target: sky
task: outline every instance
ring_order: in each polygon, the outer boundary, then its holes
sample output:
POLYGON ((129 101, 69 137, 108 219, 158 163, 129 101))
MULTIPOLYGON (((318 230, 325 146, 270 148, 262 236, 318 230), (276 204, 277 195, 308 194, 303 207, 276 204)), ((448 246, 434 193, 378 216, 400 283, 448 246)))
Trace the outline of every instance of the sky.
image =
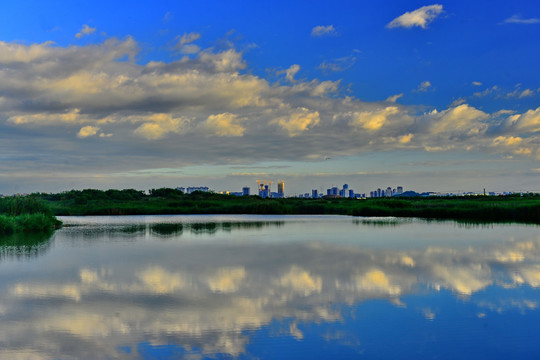
POLYGON ((383 3, 363 1, 256 2, 240 1, 71 1, 22 1, 4 3, 0 20, 0 194, 62 191, 87 188, 108 189, 207 186, 217 191, 239 191, 246 185, 255 190, 257 180, 284 181, 288 196, 346 184, 363 194, 378 188, 403 186, 405 190, 450 192, 471 191, 540 191, 540 4, 534 1, 473 1, 427 2, 390 0, 383 3))

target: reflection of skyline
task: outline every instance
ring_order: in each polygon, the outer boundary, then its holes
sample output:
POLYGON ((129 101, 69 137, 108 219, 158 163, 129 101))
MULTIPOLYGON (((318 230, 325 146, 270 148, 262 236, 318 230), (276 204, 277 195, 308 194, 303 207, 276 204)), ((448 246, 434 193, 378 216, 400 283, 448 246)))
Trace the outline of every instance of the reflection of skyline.
MULTIPOLYGON (((261 329, 274 321, 289 319, 288 335, 300 341, 303 337, 301 323, 338 323, 343 321, 345 307, 369 300, 383 299, 406 309, 409 297, 428 292, 450 291, 457 297, 468 302, 475 301, 474 295, 490 287, 497 287, 509 292, 524 286, 535 288, 540 287, 540 237, 517 233, 513 238, 494 238, 492 243, 471 244, 467 247, 454 247, 450 244, 408 249, 374 249, 357 244, 326 242, 267 242, 253 241, 206 243, 149 242, 133 246, 115 242, 105 253, 102 246, 69 249, 72 256, 61 269, 57 268, 38 278, 23 276, 15 278, 4 272, 0 290, 0 358, 10 349, 26 349, 29 354, 42 354, 43 358, 63 356, 79 357, 83 350, 94 358, 137 357, 135 346, 130 354, 118 354, 118 348, 145 342, 156 345, 175 343, 187 349, 199 349, 205 355, 223 353, 236 356, 244 353, 250 341, 249 332, 261 329), (99 257, 100 262, 87 261, 99 257)), ((505 311, 512 307, 528 311, 538 308, 537 298, 516 298, 509 300, 478 301, 478 316, 490 316, 490 312, 505 311)), ((423 308, 419 316, 431 321, 436 320, 441 309, 423 308)), ((57 245, 70 240, 71 230, 58 232, 55 241, 57 245)), ((359 225, 347 226, 339 224, 344 230, 356 235, 359 225)), ((286 223, 283 229, 290 233, 302 228, 286 223)), ((54 254, 48 254, 43 259, 55 264, 54 254)), ((497 227, 490 234, 499 236, 497 227)), ((99 231, 100 237, 109 235, 99 231)))

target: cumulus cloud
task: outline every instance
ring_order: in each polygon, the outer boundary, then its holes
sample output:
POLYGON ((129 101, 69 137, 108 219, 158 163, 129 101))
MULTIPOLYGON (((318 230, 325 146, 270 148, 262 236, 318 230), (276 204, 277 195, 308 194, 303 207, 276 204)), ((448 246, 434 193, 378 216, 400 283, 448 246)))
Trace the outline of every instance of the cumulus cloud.
POLYGON ((74 36, 78 39, 79 39, 86 35, 89 35, 95 32, 96 30, 96 28, 92 28, 85 24, 81 30, 74 36))
POLYGON ((525 130, 528 132, 536 132, 540 131, 540 107, 536 108, 538 109, 533 110, 529 110, 522 114, 516 114, 509 117, 508 120, 509 125, 519 130, 525 130))
POLYGON ((81 138, 85 138, 87 137, 96 135, 99 131, 100 129, 99 127, 91 126, 86 126, 81 128, 77 135, 77 137, 81 138))
POLYGON ((405 144, 410 143, 412 139, 414 136, 414 134, 410 133, 406 135, 404 135, 399 137, 399 141, 401 144, 405 144))
POLYGON ((288 116, 279 118, 275 121, 279 126, 287 131, 290 136, 295 136, 300 134, 308 130, 319 123, 320 119, 320 114, 316 111, 310 111, 309 109, 301 107, 296 109, 288 116))
POLYGON ((506 19, 502 22, 505 24, 536 24, 540 23, 540 19, 538 18, 523 18, 519 15, 516 14, 506 19))
POLYGON ((317 37, 326 36, 333 36, 337 35, 337 32, 333 25, 329 25, 323 26, 325 25, 319 25, 321 26, 316 26, 312 29, 311 34, 311 36, 317 37))
POLYGON ((128 121, 136 123, 143 122, 139 127, 134 130, 135 133, 140 136, 147 139, 154 140, 160 139, 169 133, 174 133, 178 134, 185 130, 189 123, 189 119, 182 117, 175 117, 170 114, 163 114, 157 113, 144 116, 130 116, 125 119, 128 121))
POLYGON ((299 72, 300 68, 300 65, 296 64, 292 64, 288 69, 280 71, 277 71, 277 74, 285 74, 285 76, 286 80, 292 83, 295 82, 295 78, 294 80, 295 75, 299 72))
POLYGON ((69 123, 79 123, 83 121, 88 118, 86 116, 82 116, 79 109, 74 109, 68 112, 56 113, 44 113, 22 114, 15 115, 8 118, 9 123, 10 122, 18 125, 27 124, 48 125, 52 124, 69 123))
MULTIPOLYGON (((0 133, 20 136, 12 142, 15 147, 38 129, 43 139, 57 145, 42 153, 50 159, 59 156, 55 149, 77 148, 79 141, 73 134, 85 139, 85 147, 94 154, 95 168, 108 167, 116 172, 118 165, 127 171, 147 167, 180 167, 193 162, 195 153, 198 161, 209 163, 253 161, 253 154, 258 153, 257 158, 294 160, 324 158, 335 154, 354 155, 368 151, 405 149, 451 150, 456 148, 533 157, 537 156, 538 138, 537 109, 517 113, 487 113, 459 101, 448 108, 421 112, 414 106, 398 104, 401 94, 393 95, 382 101, 364 101, 346 94, 339 81, 322 81, 318 79, 296 79, 301 65, 295 64, 281 72, 287 80, 274 83, 249 71, 243 53, 233 48, 218 49, 209 48, 173 61, 152 61, 137 64, 134 60, 141 48, 134 38, 122 39, 110 38, 98 44, 62 47, 48 43, 26 45, 0 41, 0 115, 4 121, 0 123, 0 133), (510 147, 493 140, 499 136, 521 137, 524 142, 518 147, 510 147), (125 152, 120 158, 105 151, 104 141, 125 152), (268 149, 262 155, 257 152, 262 146, 268 149), (126 155, 134 161, 125 161, 126 155), (150 148, 152 156, 146 155, 150 148)), ((81 165, 77 153, 62 153, 72 173, 76 173, 81 165)), ((196 33, 186 33, 177 41, 184 46, 199 38, 196 33)), ((12 160, 8 167, 24 170, 22 164, 12 160)), ((419 89, 432 89, 431 82, 425 81, 419 89)), ((518 96, 533 96, 526 90, 520 89, 518 96)), ((499 88, 493 87, 482 92, 494 93, 499 88)))
POLYGON ((388 119, 391 116, 399 113, 399 109, 394 106, 389 106, 384 108, 373 111, 356 112, 352 114, 350 125, 354 127, 357 127, 372 131, 381 129, 388 119))
POLYGON ((472 85, 477 86, 481 86, 482 84, 483 83, 476 81, 474 81, 473 80, 472 85))
POLYGON ((390 96, 384 101, 392 103, 396 103, 398 99, 401 99, 399 98, 403 97, 403 93, 399 93, 401 94, 392 95, 394 96, 390 96))
POLYGON ((506 97, 511 98, 519 98, 519 99, 532 96, 535 94, 534 90, 528 89, 526 89, 522 90, 518 88, 512 92, 507 93, 506 96, 506 97))
POLYGON ((438 4, 433 4, 435 5, 424 6, 411 12, 407 12, 396 18, 387 24, 387 28, 394 28, 399 27, 410 28, 416 26, 426 29, 429 24, 438 16, 443 12, 443 6, 438 4))
POLYGON ((456 133, 470 136, 471 135, 477 135, 483 132, 487 129, 487 125, 481 121, 489 118, 489 114, 485 113, 466 104, 464 104, 439 112, 435 110, 428 115, 434 120, 431 131, 436 134, 447 132, 456 133))
POLYGON ((242 136, 244 133, 245 129, 240 123, 238 116, 234 114, 228 113, 222 113, 220 114, 210 115, 206 122, 206 126, 209 132, 221 136, 233 136, 231 137, 242 136))
POLYGON ((178 41, 174 48, 182 54, 196 54, 201 50, 200 47, 192 43, 197 40, 201 37, 200 33, 189 32, 191 33, 185 33, 181 36, 177 37, 178 41))

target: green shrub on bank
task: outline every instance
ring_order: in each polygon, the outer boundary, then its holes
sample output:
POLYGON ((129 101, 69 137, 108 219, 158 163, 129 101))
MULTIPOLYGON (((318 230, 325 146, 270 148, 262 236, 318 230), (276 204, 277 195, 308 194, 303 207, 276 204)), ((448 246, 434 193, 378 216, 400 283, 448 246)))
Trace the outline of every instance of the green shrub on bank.
POLYGON ((51 232, 55 229, 60 227, 61 223, 52 213, 47 203, 35 196, 22 197, 17 196, 0 199, 0 234, 12 234, 20 232, 51 232))
POLYGON ((0 234, 12 234, 16 232, 16 223, 14 217, 2 215, 0 215, 0 234))
POLYGON ((0 234, 12 234, 20 232, 51 232, 60 226, 61 222, 54 217, 49 215, 39 213, 37 214, 24 214, 16 216, 10 216, 0 215, 0 234))

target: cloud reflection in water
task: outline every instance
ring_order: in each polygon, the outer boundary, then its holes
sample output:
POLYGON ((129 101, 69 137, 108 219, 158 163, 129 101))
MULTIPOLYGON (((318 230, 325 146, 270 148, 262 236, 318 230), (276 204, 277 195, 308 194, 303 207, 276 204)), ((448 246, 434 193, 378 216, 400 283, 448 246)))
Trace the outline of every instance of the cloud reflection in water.
MULTIPOLYGON (((221 224, 172 227, 171 240, 164 243, 151 225, 140 225, 126 243, 123 228, 65 228, 54 236, 55 248, 43 255, 39 269, 15 260, 3 259, 6 271, 0 272, 0 358, 8 358, 16 353, 24 358, 138 358, 137 344, 146 343, 154 346, 173 344, 202 355, 225 354, 237 356, 245 353, 251 332, 259 330, 275 321, 290 319, 287 334, 300 342, 305 336, 298 324, 343 322, 345 308, 369 300, 384 299, 399 307, 407 307, 407 296, 442 290, 453 292, 457 298, 468 299, 490 286, 512 289, 524 286, 540 287, 540 236, 526 229, 509 238, 505 229, 456 229, 460 233, 475 234, 480 232, 499 237, 490 242, 471 242, 466 246, 453 246, 451 242, 406 248, 374 247, 362 241, 363 237, 377 236, 381 228, 341 221, 316 219, 328 222, 326 233, 320 234, 320 228, 310 230, 310 221, 266 223, 261 226, 221 224), (337 230, 358 238, 356 242, 332 240, 332 232, 337 230), (73 241, 81 236, 91 243, 73 241), (119 352, 119 348, 132 349, 127 353, 119 352), (279 237, 279 241, 268 240, 268 236, 279 237)), ((536 309, 538 299, 519 299, 498 303, 495 299, 491 302, 478 302, 478 318, 485 316, 487 310, 517 308, 527 311, 536 309)), ((391 227, 397 236, 408 227, 441 227, 441 236, 450 224, 410 222, 391 227)), ((435 322, 439 310, 425 306, 418 315, 435 322)))

